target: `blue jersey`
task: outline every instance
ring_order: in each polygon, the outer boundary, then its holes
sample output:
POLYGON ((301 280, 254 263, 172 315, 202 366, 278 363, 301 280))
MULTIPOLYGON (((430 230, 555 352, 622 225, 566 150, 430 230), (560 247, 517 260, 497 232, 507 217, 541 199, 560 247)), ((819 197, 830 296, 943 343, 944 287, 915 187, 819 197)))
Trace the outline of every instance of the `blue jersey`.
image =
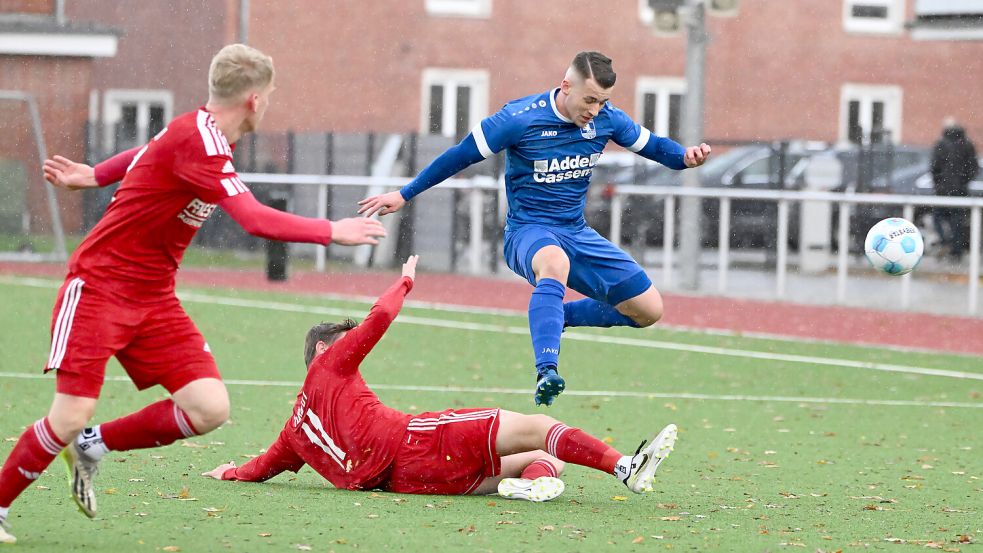
POLYGON ((557 110, 555 98, 559 88, 550 91, 509 102, 497 113, 483 120, 473 129, 472 134, 482 156, 486 158, 502 150, 507 150, 505 181, 509 208, 506 223, 520 224, 533 223, 579 227, 585 224, 583 213, 592 172, 609 140, 636 153, 643 148, 651 135, 621 110, 606 103, 595 118, 581 129, 557 110))

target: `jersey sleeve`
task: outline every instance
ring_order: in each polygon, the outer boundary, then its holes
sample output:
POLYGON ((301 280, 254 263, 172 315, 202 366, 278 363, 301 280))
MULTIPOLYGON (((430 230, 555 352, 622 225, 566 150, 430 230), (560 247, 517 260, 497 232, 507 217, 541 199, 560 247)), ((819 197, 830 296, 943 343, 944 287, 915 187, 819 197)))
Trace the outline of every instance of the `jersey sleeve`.
POLYGON ((392 285, 375 303, 364 321, 348 332, 330 347, 339 355, 340 365, 346 369, 352 371, 357 370, 359 364, 380 340, 401 309, 405 297, 413 287, 413 280, 408 277, 401 277, 399 281, 392 285))
POLYGON ((222 475, 222 480, 234 480, 254 482, 263 482, 285 471, 297 472, 305 463, 290 445, 286 429, 284 429, 273 444, 262 454, 252 459, 242 466, 226 470, 222 475))
POLYGON ((483 157, 487 158, 518 143, 526 126, 524 119, 512 114, 506 106, 493 115, 485 118, 471 131, 479 151, 483 157))
POLYGON ((312 243, 327 245, 331 242, 332 225, 329 220, 304 217, 278 210, 260 203, 251 193, 248 192, 225 198, 218 203, 242 228, 252 235, 271 240, 312 243))
POLYGON ((232 162, 232 152, 221 137, 200 136, 196 134, 191 136, 182 147, 178 148, 174 158, 173 173, 184 182, 200 200, 213 204, 218 203, 224 199, 249 192, 248 187, 239 179, 232 162))
POLYGON ((628 115, 618 108, 610 107, 613 129, 612 140, 617 144, 633 152, 673 169, 679 170, 687 168, 684 161, 685 150, 682 146, 669 138, 657 136, 631 119, 628 115))
POLYGON ((134 158, 143 147, 142 146, 130 149, 119 153, 95 165, 94 170, 94 177, 97 183, 100 187, 105 186, 121 181, 134 158))

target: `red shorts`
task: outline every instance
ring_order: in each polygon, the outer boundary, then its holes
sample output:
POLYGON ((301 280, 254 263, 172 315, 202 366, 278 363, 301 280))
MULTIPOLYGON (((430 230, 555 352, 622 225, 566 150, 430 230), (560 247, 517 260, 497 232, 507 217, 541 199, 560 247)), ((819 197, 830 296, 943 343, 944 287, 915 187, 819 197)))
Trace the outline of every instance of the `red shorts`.
POLYGON ((53 311, 51 328, 52 340, 45 371, 58 370, 57 392, 83 397, 98 398, 103 383, 106 364, 114 354, 139 390, 159 384, 173 393, 192 381, 202 378, 221 378, 206 341, 173 294, 146 302, 133 302, 109 295, 70 274, 61 288, 53 311))
POLYGON ((465 495, 474 491, 485 478, 498 475, 501 470, 501 461, 495 446, 499 423, 499 409, 451 409, 440 412, 423 413, 415 416, 408 423, 406 437, 396 454, 386 490, 401 493, 447 495, 465 495))

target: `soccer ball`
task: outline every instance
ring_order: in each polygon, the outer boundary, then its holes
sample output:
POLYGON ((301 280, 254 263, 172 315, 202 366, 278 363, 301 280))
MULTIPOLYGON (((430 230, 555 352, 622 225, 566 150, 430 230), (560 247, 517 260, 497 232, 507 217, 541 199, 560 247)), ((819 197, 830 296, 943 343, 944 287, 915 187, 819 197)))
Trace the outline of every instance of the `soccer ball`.
POLYGON ((924 246, 922 235, 916 226, 907 220, 900 218, 888 218, 877 223, 869 230, 865 240, 864 248, 866 256, 873 267, 887 274, 895 276, 907 274, 915 269, 923 256, 924 246))

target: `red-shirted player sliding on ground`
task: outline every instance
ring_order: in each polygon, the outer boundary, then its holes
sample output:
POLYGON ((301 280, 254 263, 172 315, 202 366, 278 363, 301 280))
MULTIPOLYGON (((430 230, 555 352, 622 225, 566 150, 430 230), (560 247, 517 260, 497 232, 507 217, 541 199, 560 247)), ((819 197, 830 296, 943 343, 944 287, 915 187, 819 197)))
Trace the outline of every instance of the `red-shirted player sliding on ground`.
POLYGON ((52 316, 52 343, 45 371, 56 370, 56 394, 48 415, 25 430, 0 471, 0 544, 16 541, 3 527, 12 501, 41 474, 63 447, 73 468, 72 492, 81 510, 91 518, 97 512, 92 480, 98 461, 106 452, 156 447, 215 429, 228 419, 229 398, 207 343, 174 295, 175 273, 188 243, 218 205, 251 234, 271 239, 324 244, 375 244, 385 233, 379 222, 360 217, 333 222, 290 215, 261 205, 239 179, 232 165, 232 144, 261 123, 274 88, 272 59, 245 45, 229 45, 212 59, 209 71, 209 101, 205 107, 177 117, 146 146, 120 154, 94 168, 59 157, 44 162, 45 178, 54 185, 71 189, 90 188, 123 179, 103 217, 70 258, 66 282, 61 288, 52 316), (172 396, 135 413, 82 431, 94 412, 108 359, 115 355, 139 390, 161 384, 172 396))
POLYGON ((364 382, 358 368, 397 315, 414 282, 417 257, 412 255, 403 266, 402 278, 382 295, 361 325, 348 320, 338 324, 319 323, 308 332, 305 344, 305 360, 309 370, 291 416, 269 450, 240 467, 228 462, 202 475, 225 480, 264 481, 286 470, 296 472, 306 463, 336 487, 355 490, 383 489, 390 492, 455 495, 497 493, 506 497, 542 502, 561 495, 565 485, 558 477, 565 463, 584 465, 615 476, 636 494, 651 490, 655 470, 673 449, 678 430, 671 424, 661 431, 646 448, 644 441, 634 455, 625 455, 581 430, 567 426, 546 415, 525 415, 495 408, 457 409, 411 415, 386 407, 364 382))

